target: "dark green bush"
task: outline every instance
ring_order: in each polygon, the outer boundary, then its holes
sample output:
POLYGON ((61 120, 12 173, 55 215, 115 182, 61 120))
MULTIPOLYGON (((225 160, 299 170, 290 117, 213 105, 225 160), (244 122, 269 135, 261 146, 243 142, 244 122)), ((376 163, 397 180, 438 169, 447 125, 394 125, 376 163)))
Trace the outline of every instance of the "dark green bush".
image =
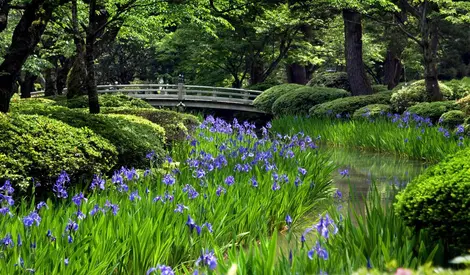
POLYGON ((323 72, 325 73, 320 73, 314 74, 312 78, 307 85, 310 86, 321 86, 325 87, 342 89, 348 91, 350 91, 350 86, 347 73, 345 72, 323 72))
POLYGON ((272 106, 277 99, 282 95, 293 91, 299 88, 306 87, 298 84, 283 84, 276 86, 272 87, 265 91, 257 97, 256 98, 253 102, 254 106, 258 109, 265 112, 270 113, 271 113, 272 109, 272 106))
POLYGON ((450 99, 459 99, 467 96, 470 95, 470 77, 465 77, 459 80, 455 79, 445 82, 445 85, 449 87, 453 92, 453 97, 450 99))
POLYGON ((115 145, 118 152, 118 166, 125 166, 139 168, 146 168, 149 163, 145 158, 147 153, 153 150, 156 152, 156 157, 161 160, 165 153, 164 149, 165 135, 163 128, 143 118, 130 115, 107 114, 93 115, 89 114, 82 110, 73 110, 59 106, 46 106, 31 108, 19 104, 12 109, 27 114, 41 114, 64 122, 75 127, 88 127, 97 134, 105 138, 115 145))
POLYGON ((390 105, 382 104, 371 104, 356 110, 353 115, 353 118, 357 119, 368 118, 375 118, 388 115, 387 114, 387 113, 391 113, 392 109, 390 105))
POLYGON ((455 101, 444 101, 440 102, 425 102, 419 103, 407 109, 407 112, 418 115, 424 118, 430 118, 433 122, 433 123, 437 122, 443 113, 453 110, 459 110, 459 107, 455 101))
POLYGON ((57 176, 63 169, 73 176, 90 175, 95 173, 106 172, 116 165, 117 157, 117 150, 110 142, 86 128, 74 128, 60 121, 42 116, 34 115, 26 115, 14 113, 6 115, 0 113, 0 182, 9 179, 23 191, 30 187, 33 178, 44 186, 50 185, 52 178, 57 176))
POLYGON ((465 115, 462 111, 458 110, 452 110, 454 111, 449 111, 443 114, 442 115, 439 119, 439 124, 443 126, 451 129, 456 127, 459 125, 463 124, 465 120, 465 115))
MULTIPOLYGON (((393 107, 395 111, 399 112, 403 112, 408 108, 418 103, 423 102, 427 102, 429 101, 428 97, 426 93, 425 80, 420 80, 413 83, 398 90, 394 90, 391 98, 391 102, 393 107)), ((442 83, 439 84, 440 89, 446 100, 453 98, 453 93, 451 89, 442 83)))
POLYGON ((310 115, 317 116, 332 116, 336 115, 341 116, 345 116, 352 115, 357 110, 368 105, 375 104, 390 104, 390 100, 391 92, 382 92, 375 94, 371 95, 359 96, 355 96, 344 98, 337 99, 332 101, 317 105, 313 107, 309 110, 310 115))
POLYGON ((344 90, 331 88, 321 87, 303 87, 282 95, 275 101, 272 107, 272 113, 278 116, 282 115, 295 114, 308 114, 309 109, 315 105, 330 101, 339 98, 350 96, 349 92, 344 90))
POLYGON ((451 247, 461 250, 470 249, 470 148, 465 148, 454 155, 449 157, 440 163, 428 169, 421 175, 415 179, 398 195, 396 204, 397 212, 404 221, 409 225, 418 229, 429 229, 436 240, 441 238, 451 247))
MULTIPOLYGON (((146 108, 153 108, 150 104, 145 101, 141 99, 132 97, 124 94, 116 93, 110 94, 103 94, 99 95, 99 101, 101 107, 123 107, 146 108)), ((67 100, 66 96, 59 96, 51 99, 56 101, 58 105, 64 106, 72 109, 79 108, 88 108, 88 96, 80 96, 67 100)))
POLYGON ((260 83, 248 86, 245 88, 251 90, 264 91, 275 86, 279 85, 279 83, 267 82, 263 83, 260 83))
POLYGON ((124 114, 135 115, 150 120, 150 121, 163 127, 165 130, 166 137, 168 142, 181 141, 185 139, 187 135, 192 133, 199 124, 199 120, 193 115, 179 113, 172 111, 160 109, 150 108, 130 108, 122 107, 120 108, 102 108, 102 113, 107 113, 124 114))
POLYGON ((389 91, 386 85, 382 85, 378 84, 376 85, 372 85, 373 94, 374 93, 386 92, 389 91))

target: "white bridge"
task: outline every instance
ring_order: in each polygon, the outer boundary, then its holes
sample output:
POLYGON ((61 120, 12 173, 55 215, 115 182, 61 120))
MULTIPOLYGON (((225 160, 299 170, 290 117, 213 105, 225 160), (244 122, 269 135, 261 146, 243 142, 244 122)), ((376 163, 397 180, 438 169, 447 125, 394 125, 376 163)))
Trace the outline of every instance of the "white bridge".
MULTIPOLYGON (((220 109, 249 112, 264 113, 253 106, 253 101, 262 91, 242 89, 190 85, 180 84, 148 84, 102 85, 97 85, 98 93, 102 94, 107 93, 120 93, 145 100, 154 107, 179 107, 211 109, 220 109)), ((32 93, 32 96, 40 96, 45 95, 43 91, 32 93)))

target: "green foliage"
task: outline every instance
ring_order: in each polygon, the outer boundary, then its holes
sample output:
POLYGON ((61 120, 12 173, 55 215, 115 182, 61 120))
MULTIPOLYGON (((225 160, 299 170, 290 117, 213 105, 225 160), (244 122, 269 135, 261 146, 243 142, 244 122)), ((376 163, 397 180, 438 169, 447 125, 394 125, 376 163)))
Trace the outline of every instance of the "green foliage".
POLYGON ((442 114, 442 115, 439 119, 439 124, 451 129, 456 127, 459 125, 463 124, 465 119, 465 115, 462 111, 458 110, 453 110, 442 114))
POLYGON ((272 87, 265 91, 261 94, 253 101, 253 105, 258 109, 265 112, 270 113, 271 113, 272 109, 272 106, 277 99, 282 95, 293 91, 304 86, 297 84, 283 84, 276 86, 272 87))
POLYGON ((322 86, 326 87, 342 89, 348 91, 350 91, 350 86, 347 73, 345 72, 334 72, 332 73, 326 72, 322 73, 319 73, 314 75, 307 85, 310 86, 322 86))
POLYGON ((373 94, 374 93, 386 92, 389 91, 386 85, 382 85, 378 84, 376 85, 372 85, 373 94))
POLYGON ((453 93, 453 98, 451 99, 460 99, 470 95, 470 77, 464 77, 463 79, 457 80, 459 79, 454 79, 450 81, 444 82, 445 85, 451 89, 452 89, 453 93))
POLYGON ((252 85, 246 87, 246 89, 262 91, 266 91, 266 90, 275 86, 279 85, 279 83, 267 82, 262 82, 264 83, 260 83, 252 85))
POLYGON ((275 101, 272 107, 272 113, 277 116, 289 114, 307 114, 310 108, 316 105, 336 99, 350 96, 350 93, 344 90, 332 88, 320 87, 303 87, 282 95, 275 101))
MULTIPOLYGON (((426 93, 425 80, 420 80, 393 92, 391 99, 392 106, 396 111, 401 112, 414 105, 421 102, 425 102, 429 101, 426 93)), ((443 83, 439 83, 440 89, 445 99, 453 99, 453 91, 443 83)))
MULTIPOLYGON (((111 94, 103 94, 99 95, 99 102, 101 107, 120 107, 143 108, 153 108, 150 104, 145 101, 141 99, 118 93, 111 94)), ((56 100, 58 105, 64 106, 72 109, 77 108, 88 108, 88 96, 80 96, 72 98, 67 100, 65 96, 60 96, 51 99, 56 100)))
MULTIPOLYGON (((470 148, 467 148, 447 157, 444 161, 430 168, 417 178, 410 183, 397 197, 398 199, 396 205, 398 215, 409 225, 419 229, 429 229, 435 239, 442 239, 450 248, 455 249, 460 252, 470 248, 470 213, 468 210, 470 207, 470 148)), ((451 253, 455 256, 459 255, 451 253)))
POLYGON ((195 116, 162 109, 148 108, 135 108, 121 107, 119 108, 102 108, 100 112, 104 113, 127 114, 142 117, 151 121, 152 122, 161 126, 165 129, 165 135, 168 142, 183 141, 188 135, 192 134, 199 124, 199 120, 195 116))
POLYGON ((72 126, 80 128, 87 127, 97 134, 105 138, 115 145, 118 152, 118 166, 126 166, 138 168, 145 168, 149 165, 145 157, 148 152, 155 150, 157 160, 162 160, 164 153, 165 133, 163 128, 153 123, 146 119, 140 117, 129 115, 110 114, 106 115, 92 115, 80 110, 73 110, 59 106, 38 106, 30 107, 19 104, 12 109, 19 112, 29 114, 41 114, 64 122, 72 126))
POLYGON ((468 115, 470 115, 470 95, 469 95, 465 97, 457 101, 457 102, 463 111, 468 115))
POLYGON ((459 106, 457 105, 455 101, 444 101, 440 102, 422 102, 410 107, 406 111, 412 114, 418 115, 424 118, 430 118, 433 123, 437 122, 443 113, 453 110, 459 110, 459 106))
POLYGON ((108 141, 86 128, 74 128, 60 121, 37 115, 28 115, 18 114, 4 115, 0 113, 0 182, 9 179, 24 191, 31 187, 32 178, 44 186, 48 186, 63 169, 73 176, 91 175, 108 171, 116 164, 117 156, 116 148, 108 141))
POLYGON ((357 110, 368 105, 375 104, 389 104, 390 100, 391 92, 381 92, 373 95, 357 96, 350 97, 337 99, 332 101, 317 105, 313 107, 309 110, 310 115, 317 116, 335 116, 333 115, 343 116, 352 115, 357 110))
POLYGON ((361 108, 355 111, 353 115, 353 118, 357 119, 370 118, 376 118, 381 117, 388 114, 389 113, 391 113, 392 109, 390 105, 382 104, 372 104, 361 108))

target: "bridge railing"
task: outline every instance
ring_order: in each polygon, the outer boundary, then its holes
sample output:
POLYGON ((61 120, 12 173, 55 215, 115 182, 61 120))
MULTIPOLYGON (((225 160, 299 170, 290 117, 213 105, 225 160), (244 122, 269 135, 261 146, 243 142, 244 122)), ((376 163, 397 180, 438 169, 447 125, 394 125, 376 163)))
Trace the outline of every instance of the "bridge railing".
MULTIPOLYGON (((177 84, 133 84, 111 85, 97 85, 98 93, 124 93, 136 97, 148 99, 174 100, 185 101, 202 101, 229 102, 233 103, 251 105, 253 100, 260 94, 263 93, 261 91, 244 89, 189 85, 185 85, 182 83, 177 84)), ((44 95, 44 91, 32 92, 32 97, 42 96, 44 95)), ((66 93, 66 88, 63 92, 66 93)))

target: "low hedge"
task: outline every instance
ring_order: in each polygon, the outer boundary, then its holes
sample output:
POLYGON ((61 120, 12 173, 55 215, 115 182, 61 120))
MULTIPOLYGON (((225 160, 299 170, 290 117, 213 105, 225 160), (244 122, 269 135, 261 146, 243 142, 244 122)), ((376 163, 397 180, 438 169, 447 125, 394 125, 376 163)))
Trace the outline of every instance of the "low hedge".
POLYGON ((101 108, 102 113, 127 114, 142 117, 151 121, 152 122, 161 126, 165 129, 165 134, 168 142, 181 141, 185 139, 189 134, 193 133, 197 126, 200 124, 198 118, 192 115, 179 113, 173 111, 151 108, 130 108, 123 107, 119 108, 101 108))
POLYGON ((392 108, 390 105, 382 104, 373 104, 365 106, 359 109, 354 112, 353 117, 354 119, 373 118, 377 118, 382 116, 386 116, 387 114, 392 112, 392 108))
POLYGON ((350 84, 348 78, 348 76, 346 72, 325 72, 323 73, 317 73, 312 76, 312 78, 307 85, 310 86, 321 86, 325 87, 342 89, 348 91, 350 91, 350 84))
POLYGON ((37 115, 27 115, 14 113, 7 115, 0 113, 0 183, 8 179, 23 191, 29 188, 33 179, 45 186, 49 185, 53 180, 63 170, 67 171, 71 176, 86 175, 91 176, 95 173, 106 172, 115 166, 118 154, 115 147, 107 140, 96 134, 87 128, 75 128, 57 120, 37 115))
POLYGON ((27 114, 41 114, 64 122, 75 127, 88 127, 97 134, 105 138, 115 145, 118 153, 118 158, 117 167, 124 166, 139 168, 146 168, 149 164, 145 157, 148 152, 154 151, 157 159, 162 161, 164 154, 165 132, 163 128, 143 118, 130 115, 108 114, 91 115, 82 110, 72 110, 65 107, 57 106, 39 106, 32 108, 19 104, 13 107, 13 110, 27 114))
POLYGON ((381 92, 373 95, 355 96, 344 98, 337 99, 332 101, 317 105, 313 107, 309 110, 310 115, 315 116, 336 116, 334 115, 343 116, 352 115, 357 110, 368 105, 375 104, 390 104, 391 92, 381 92))
POLYGON ((272 106, 277 99, 282 95, 293 91, 299 88, 306 87, 298 84, 283 84, 281 85, 275 86, 268 89, 258 96, 257 96, 253 102, 253 105, 258 109, 265 112, 270 113, 271 113, 272 109, 272 106))
POLYGON ((454 110, 459 110, 458 104, 454 101, 443 101, 439 102, 422 102, 410 107, 406 111, 412 114, 418 115, 424 118, 430 118, 434 123, 438 121, 441 116, 446 112, 454 110))
POLYGON ((468 115, 470 115, 470 95, 467 96, 458 100, 457 103, 464 112, 468 115))
MULTIPOLYGON (((391 102, 394 109, 398 112, 403 112, 408 108, 421 102, 428 102, 429 100, 426 91, 425 80, 420 80, 413 83, 398 90, 394 91, 391 97, 391 102)), ((438 83, 442 94, 444 95, 444 99, 450 99, 454 96, 452 90, 443 83, 438 83)))
POLYGON ((436 165, 428 169, 421 175, 408 184, 406 188, 398 194, 397 198, 396 207, 398 215, 409 225, 419 229, 429 229, 436 240, 443 239, 450 248, 457 248, 457 255, 470 248, 470 210, 470 168, 470 148, 465 148, 436 165))
POLYGON ((277 116, 281 115, 296 114, 307 114, 310 108, 316 105, 336 99, 350 96, 350 93, 344 90, 340 89, 321 87, 303 87, 282 95, 275 101, 272 107, 272 113, 277 116))
MULTIPOLYGON (((141 99, 118 93, 112 93, 107 94, 100 94, 99 97, 100 107, 123 107, 146 108, 153 108, 150 104, 145 101, 141 99)), ((72 98, 67 100, 66 96, 59 96, 51 99, 56 101, 58 105, 66 107, 73 109, 78 108, 88 108, 88 96, 80 96, 72 98)))
POLYGON ((465 115, 462 111, 458 110, 455 110, 444 113, 439 119, 439 124, 445 127, 452 129, 464 123, 465 119, 465 115))
POLYGON ((376 85, 372 85, 373 94, 374 93, 386 92, 389 91, 388 87, 386 85, 382 85, 378 84, 376 85))

